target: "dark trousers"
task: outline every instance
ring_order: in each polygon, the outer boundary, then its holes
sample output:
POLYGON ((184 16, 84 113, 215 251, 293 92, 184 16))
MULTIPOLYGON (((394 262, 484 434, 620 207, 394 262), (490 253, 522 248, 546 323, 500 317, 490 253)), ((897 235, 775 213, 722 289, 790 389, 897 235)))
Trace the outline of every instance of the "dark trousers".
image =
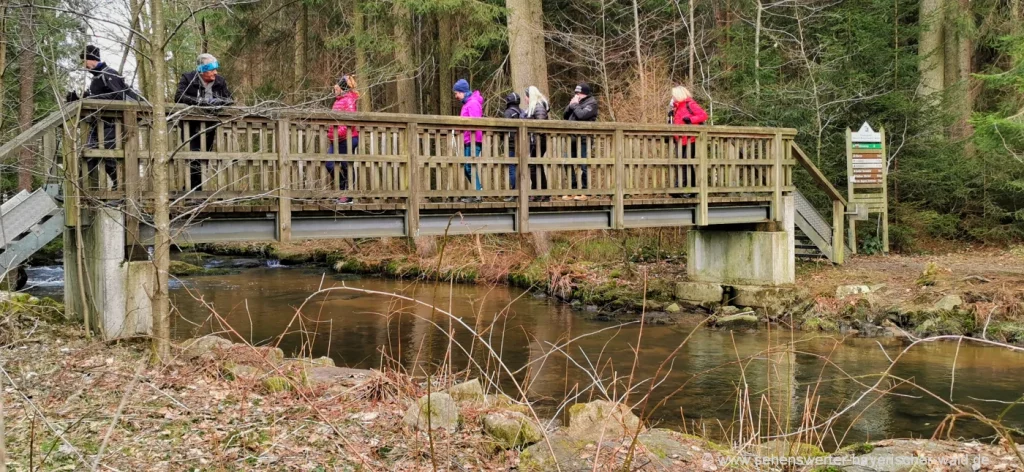
MULTIPOLYGON (((217 122, 206 122, 190 121, 184 123, 182 127, 184 135, 183 138, 189 140, 189 149, 193 152, 214 152, 215 148, 216 132, 217 122), (201 136, 205 134, 206 141, 204 149, 201 136), (203 130, 203 125, 207 126, 205 132, 203 130)), ((202 186, 202 166, 199 160, 189 160, 190 176, 190 189, 197 190, 202 186)))
MULTIPOLYGON (((344 161, 337 161, 338 171, 339 188, 342 190, 348 190, 349 186, 348 172, 348 162, 344 161)), ((341 154, 345 155, 349 154, 348 144, 347 140, 339 139, 337 154, 341 154)), ((335 161, 326 161, 325 166, 332 178, 333 183, 334 170, 336 165, 335 161)), ((357 152, 359 139, 358 137, 351 137, 352 148, 351 153, 354 154, 357 152)), ((327 151, 328 154, 335 154, 334 143, 329 141, 327 151)))
MULTIPOLYGON (((696 176, 696 168, 694 164, 683 168, 682 173, 674 172, 674 187, 678 188, 687 187, 698 187, 696 176), (682 181, 680 181, 680 175, 682 175, 682 181)), ((681 159, 692 159, 695 164, 696 154, 696 142, 691 142, 687 145, 680 142, 676 142, 677 150, 676 156, 681 159)))
MULTIPOLYGON (((85 148, 92 149, 114 149, 116 145, 116 133, 114 121, 102 120, 103 126, 103 139, 100 143, 99 134, 99 127, 97 123, 93 123, 90 127, 85 148)), ((93 158, 87 160, 87 169, 89 174, 94 173, 101 162, 101 160, 105 171, 112 183, 112 188, 117 189, 118 185, 116 170, 116 161, 113 159, 93 158)))
MULTIPOLYGON (((548 183, 546 174, 542 166, 538 165, 530 165, 529 167, 531 182, 531 187, 535 190, 548 188, 548 183)), ((547 141, 546 136, 542 135, 538 136, 531 134, 530 156, 535 157, 544 157, 547 150, 547 141)))
MULTIPOLYGON (((517 164, 511 164, 509 168, 510 188, 513 190, 517 188, 517 164)), ((516 158, 516 153, 514 148, 509 150, 509 158, 516 158)))
MULTIPOLYGON (((581 169, 581 175, 578 180, 577 175, 574 165, 569 167, 571 175, 571 189, 585 189, 589 188, 588 183, 588 166, 584 164, 579 166, 581 169)), ((571 139, 570 158, 587 158, 588 147, 586 139, 571 139)))

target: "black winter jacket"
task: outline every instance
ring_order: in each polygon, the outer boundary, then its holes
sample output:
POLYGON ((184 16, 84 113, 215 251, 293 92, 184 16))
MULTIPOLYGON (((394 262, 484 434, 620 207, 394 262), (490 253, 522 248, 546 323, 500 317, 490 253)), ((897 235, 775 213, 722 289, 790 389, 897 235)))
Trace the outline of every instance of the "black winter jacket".
POLYGON ((591 95, 583 99, 575 105, 571 104, 566 107, 563 115, 563 119, 574 121, 596 121, 598 116, 598 104, 597 99, 591 95))
MULTIPOLYGON (((503 117, 509 119, 519 119, 523 118, 523 112, 519 107, 517 102, 512 104, 509 104, 503 113, 503 117)), ((517 133, 512 131, 509 135, 509 151, 510 155, 515 155, 517 147, 517 133)))
MULTIPOLYGON (((205 90, 202 79, 199 72, 195 71, 191 71, 182 75, 175 94, 175 102, 191 105, 211 105, 204 102, 205 90)), ((229 105, 233 103, 232 97, 226 81, 221 75, 217 75, 213 83, 212 90, 212 94, 215 100, 221 100, 215 105, 229 105)))
POLYGON ((93 77, 82 98, 102 100, 139 100, 138 94, 128 86, 124 80, 116 70, 107 66, 105 63, 100 62, 97 67, 89 71, 93 77))

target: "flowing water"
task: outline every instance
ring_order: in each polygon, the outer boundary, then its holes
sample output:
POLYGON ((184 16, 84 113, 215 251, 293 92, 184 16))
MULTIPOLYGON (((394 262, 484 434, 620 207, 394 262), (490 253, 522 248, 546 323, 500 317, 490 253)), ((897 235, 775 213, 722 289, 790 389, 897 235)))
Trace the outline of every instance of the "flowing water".
MULTIPOLYGON (((879 388, 891 392, 882 396, 869 389, 906 345, 895 339, 846 339, 840 343, 832 336, 775 329, 744 333, 693 328, 700 316, 680 325, 621 325, 591 320, 561 304, 510 288, 418 283, 344 276, 310 268, 248 268, 235 275, 188 278, 172 287, 173 302, 181 314, 174 321, 173 332, 179 339, 225 329, 203 304, 211 306, 237 336, 256 343, 274 342, 285 332, 280 345, 289 355, 311 347, 313 355, 329 355, 339 365, 366 368, 380 367, 383 354, 412 373, 434 372, 451 347, 451 361, 456 369, 473 368, 494 372, 496 363, 484 345, 489 345, 514 375, 502 374, 498 381, 506 392, 516 396, 514 378, 520 381, 530 371, 527 395, 545 415, 554 416, 567 396, 622 397, 632 374, 634 389, 628 401, 635 404, 648 391, 651 377, 657 379, 651 399, 662 403, 651 416, 653 422, 670 427, 695 429, 694 422, 703 423, 703 434, 723 437, 723 425, 733 425, 729 436, 734 438, 741 410, 746 424, 772 425, 771 430, 796 430, 807 412, 820 424, 836 411, 845 411, 830 424, 827 444, 848 443, 892 437, 930 437, 949 409, 932 395, 959 405, 969 405, 993 418, 1024 392, 1024 354, 968 343, 939 342, 916 346, 901 357, 879 388), (456 322, 452 330, 454 342, 448 343, 449 317, 425 305, 449 312, 480 334, 478 338, 456 322), (320 288, 345 286, 366 291, 335 290, 309 298, 297 320, 295 310, 320 288), (396 293, 422 303, 364 291, 396 293)), ((36 294, 59 295, 63 279, 58 268, 31 269, 30 281, 36 294)), ((984 438, 993 432, 978 422, 957 420, 954 437, 984 438)), ((1024 426, 1024 411, 1010 410, 1003 422, 1017 428, 1024 426)))

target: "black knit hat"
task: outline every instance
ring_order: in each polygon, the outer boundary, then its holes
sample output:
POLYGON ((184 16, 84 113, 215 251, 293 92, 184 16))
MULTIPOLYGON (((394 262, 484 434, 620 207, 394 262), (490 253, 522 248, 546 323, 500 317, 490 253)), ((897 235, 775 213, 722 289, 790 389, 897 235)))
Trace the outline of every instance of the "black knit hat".
POLYGON ((84 52, 79 56, 84 60, 88 60, 101 61, 100 54, 100 50, 97 46, 91 45, 87 45, 84 52))
POLYGON ((590 86, 586 83, 580 83, 575 87, 574 93, 581 94, 589 96, 592 92, 590 86))
POLYGON ((349 83, 349 75, 347 75, 347 74, 342 76, 339 80, 337 84, 341 89, 341 90, 346 92, 352 89, 349 83))
POLYGON ((506 106, 513 105, 519 105, 521 101, 520 97, 516 92, 511 92, 504 98, 506 106))

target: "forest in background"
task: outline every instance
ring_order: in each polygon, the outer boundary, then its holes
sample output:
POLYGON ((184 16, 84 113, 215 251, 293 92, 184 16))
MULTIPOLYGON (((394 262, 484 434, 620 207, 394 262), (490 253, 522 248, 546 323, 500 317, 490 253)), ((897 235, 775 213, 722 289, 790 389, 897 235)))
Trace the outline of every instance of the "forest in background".
MULTIPOLYGON (((2 1, 0 64, 0 141, 6 141, 37 118, 53 111, 74 81, 79 54, 97 26, 122 21, 124 30, 137 31, 124 38, 138 56, 137 87, 149 97, 156 64, 165 67, 168 90, 201 51, 216 55, 236 97, 246 106, 274 102, 293 107, 329 108, 332 97, 330 87, 343 72, 359 76, 362 111, 456 114, 450 86, 464 77, 486 97, 486 115, 499 117, 502 95, 533 84, 549 94, 555 111, 565 106, 576 82, 590 82, 600 102, 602 120, 662 123, 673 84, 689 84, 716 124, 792 127, 799 130, 798 142, 838 188, 845 189, 845 130, 867 122, 887 129, 890 158, 891 241, 898 251, 927 249, 930 241, 953 239, 1006 245, 1024 239, 1024 7, 1021 0, 401 0, 382 1, 266 0, 172 0, 156 3, 132 0, 116 6, 127 14, 121 20, 100 14, 93 0, 2 1), (167 61, 151 61, 152 4, 162 5, 167 61)), ((4 192, 14 191, 23 162, 4 163, 4 192)), ((868 251, 878 246, 873 225, 860 225, 862 243, 868 251)), ((112 67, 120 66, 122 57, 104 57, 112 67)))

